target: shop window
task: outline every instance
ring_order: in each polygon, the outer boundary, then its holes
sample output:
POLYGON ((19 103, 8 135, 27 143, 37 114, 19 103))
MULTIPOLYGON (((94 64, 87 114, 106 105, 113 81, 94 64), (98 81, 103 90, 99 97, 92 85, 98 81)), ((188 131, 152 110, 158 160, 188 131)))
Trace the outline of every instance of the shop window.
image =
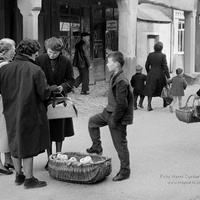
POLYGON ((117 20, 119 19, 119 12, 118 8, 114 8, 114 19, 117 20))
POLYGON ((116 8, 106 8, 106 33, 105 38, 106 54, 106 58, 109 53, 109 52, 113 51, 117 51, 118 49, 118 14, 119 16, 118 9, 116 8))
POLYGON ((179 19, 178 28, 178 53, 184 53, 184 36, 185 30, 184 25, 184 21, 180 20, 179 19))
POLYGON ((65 55, 71 59, 73 59, 75 51, 75 44, 80 40, 80 36, 81 32, 85 31, 90 32, 90 22, 89 18, 90 14, 90 11, 88 7, 81 7, 80 5, 72 4, 62 4, 61 2, 60 7, 60 36, 62 39, 64 44, 64 48, 63 52, 65 55))
POLYGON ((101 8, 96 8, 94 14, 94 19, 100 19, 100 21, 103 17, 103 9, 101 8))

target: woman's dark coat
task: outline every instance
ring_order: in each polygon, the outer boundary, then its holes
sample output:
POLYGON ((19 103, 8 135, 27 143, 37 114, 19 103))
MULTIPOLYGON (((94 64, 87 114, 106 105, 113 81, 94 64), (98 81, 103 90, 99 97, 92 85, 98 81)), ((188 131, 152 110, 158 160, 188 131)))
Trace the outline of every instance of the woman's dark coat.
MULTIPOLYGON (((45 54, 38 56, 36 59, 36 63, 41 67, 45 74, 47 79, 47 82, 50 86, 55 85, 59 86, 60 85, 62 86, 65 94, 69 93, 72 89, 74 84, 74 74, 72 65, 70 60, 65 56, 61 55, 60 54, 58 58, 55 59, 58 59, 58 64, 53 74, 51 64, 51 60, 48 55, 49 54, 45 54)), ((74 135, 73 123, 72 118, 67 118, 65 119, 59 119, 49 120, 50 128, 51 141, 55 141, 59 142, 63 141, 65 137, 72 136, 74 135)))
POLYGON ((42 152, 50 146, 50 140, 49 125, 46 113, 46 109, 44 105, 43 101, 49 97, 50 93, 50 88, 47 84, 46 78, 44 73, 41 68, 36 65, 34 61, 25 56, 17 55, 12 63, 3 66, 0 70, 0 74, 1 92, 3 100, 4 115, 5 115, 10 150, 13 157, 21 159, 35 156, 42 152))
POLYGON ((170 76, 167 64, 166 55, 161 52, 153 52, 148 55, 147 60, 145 66, 147 72, 147 76, 145 90, 145 96, 156 97, 156 96, 160 96, 163 88, 166 84, 166 78, 170 78, 170 76))

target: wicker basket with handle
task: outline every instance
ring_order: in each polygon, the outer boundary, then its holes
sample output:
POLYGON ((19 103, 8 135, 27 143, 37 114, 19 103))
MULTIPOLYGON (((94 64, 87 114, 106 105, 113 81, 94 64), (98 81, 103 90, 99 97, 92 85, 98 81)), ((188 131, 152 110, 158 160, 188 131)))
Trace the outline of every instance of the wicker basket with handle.
POLYGON ((74 152, 69 152, 65 153, 62 153, 68 156, 68 158, 75 157, 78 161, 86 156, 90 156, 93 162, 93 163, 88 164, 84 164, 78 165, 80 164, 74 163, 70 164, 64 161, 54 159, 55 155, 55 154, 51 155, 49 158, 48 170, 50 175, 55 178, 59 180, 64 181, 79 183, 88 183, 86 184, 98 182, 104 179, 110 174, 112 169, 111 162, 111 158, 108 158, 103 156, 90 154, 74 152))
POLYGON ((176 109, 176 116, 179 120, 183 122, 188 123, 200 122, 200 107, 199 105, 195 105, 195 102, 198 102, 198 99, 195 98, 195 95, 190 95, 188 98, 184 107, 180 107, 179 109, 176 109), (193 97, 193 101, 191 106, 188 106, 189 101, 191 97, 193 97))

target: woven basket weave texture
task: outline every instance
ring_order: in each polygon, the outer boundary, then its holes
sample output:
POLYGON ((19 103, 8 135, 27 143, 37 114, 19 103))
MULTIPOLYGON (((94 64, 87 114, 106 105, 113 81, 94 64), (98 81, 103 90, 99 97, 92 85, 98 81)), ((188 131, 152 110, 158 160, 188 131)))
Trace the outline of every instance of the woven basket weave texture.
POLYGON ((77 158, 78 161, 86 156, 90 156, 92 158, 93 162, 92 164, 84 164, 80 165, 74 164, 73 163, 69 165, 67 163, 60 160, 55 160, 54 161, 53 156, 54 155, 50 156, 48 168, 49 174, 53 177, 59 180, 72 182, 81 183, 93 183, 98 182, 102 180, 111 173, 112 168, 111 163, 111 158, 104 157, 104 156, 88 154, 75 152, 70 152, 66 153, 62 153, 66 155, 67 155, 69 159, 73 157, 77 158))
POLYGON ((180 107, 179 109, 176 109, 176 117, 181 121, 188 123, 200 122, 200 118, 199 115, 200 117, 199 111, 200 113, 199 105, 195 105, 195 101, 199 101, 195 99, 195 95, 190 95, 188 98, 184 107, 180 107), (193 97, 193 101, 191 106, 188 106, 189 101, 191 98, 192 97, 193 97))

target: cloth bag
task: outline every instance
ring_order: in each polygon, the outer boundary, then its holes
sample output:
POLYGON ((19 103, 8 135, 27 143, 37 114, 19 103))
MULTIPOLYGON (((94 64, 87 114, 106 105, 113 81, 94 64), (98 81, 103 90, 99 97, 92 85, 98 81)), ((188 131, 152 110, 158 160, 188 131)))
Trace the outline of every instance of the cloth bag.
POLYGON ((167 84, 167 86, 164 86, 161 93, 161 98, 163 98, 168 104, 172 104, 171 103, 173 100, 173 98, 170 94, 170 88, 167 84))
POLYGON ((63 96, 60 92, 60 96, 56 96, 56 93, 53 98, 49 103, 47 109, 47 115, 48 119, 58 119, 69 118, 76 117, 78 116, 78 112, 73 102, 70 97, 63 96))

